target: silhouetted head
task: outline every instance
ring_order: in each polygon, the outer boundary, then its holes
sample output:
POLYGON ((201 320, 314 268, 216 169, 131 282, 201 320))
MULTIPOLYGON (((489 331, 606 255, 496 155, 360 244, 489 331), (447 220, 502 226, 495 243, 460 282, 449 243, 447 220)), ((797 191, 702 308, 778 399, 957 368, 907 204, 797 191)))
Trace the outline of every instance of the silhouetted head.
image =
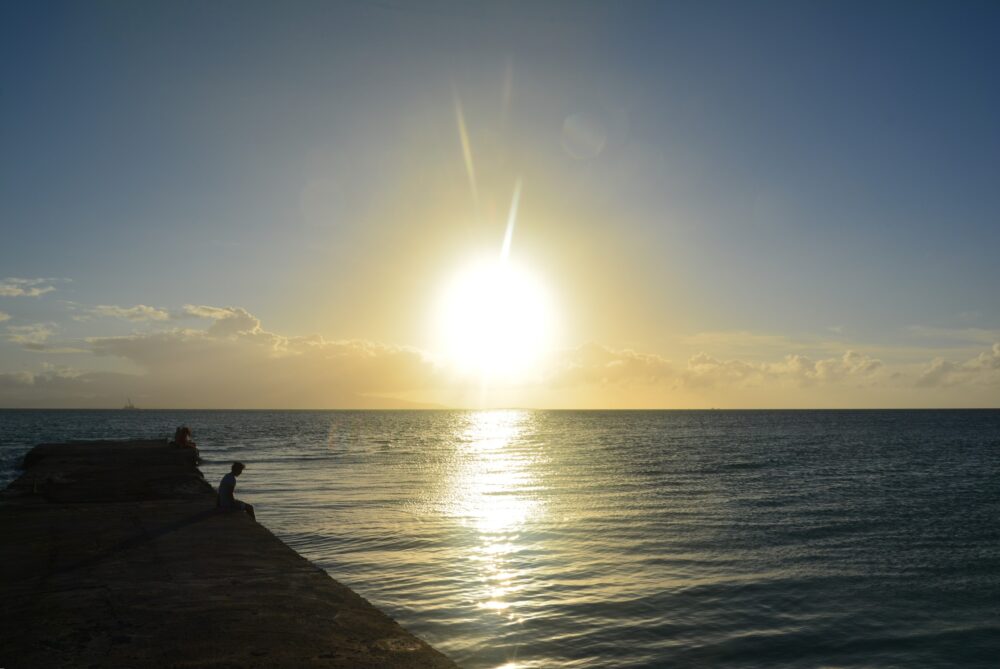
POLYGON ((239 476, 245 468, 245 465, 241 462, 233 462, 231 469, 231 471, 235 476, 239 476))

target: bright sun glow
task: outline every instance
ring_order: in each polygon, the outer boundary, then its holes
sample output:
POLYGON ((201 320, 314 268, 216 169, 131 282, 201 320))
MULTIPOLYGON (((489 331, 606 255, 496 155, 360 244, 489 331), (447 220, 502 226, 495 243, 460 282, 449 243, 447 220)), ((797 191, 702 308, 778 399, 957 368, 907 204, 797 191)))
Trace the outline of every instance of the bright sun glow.
POLYGON ((519 380, 537 371, 542 358, 552 345, 554 324, 552 305, 547 291, 536 276, 507 259, 481 260, 458 273, 444 291, 438 306, 435 323, 439 351, 463 372, 477 373, 494 380, 519 380))

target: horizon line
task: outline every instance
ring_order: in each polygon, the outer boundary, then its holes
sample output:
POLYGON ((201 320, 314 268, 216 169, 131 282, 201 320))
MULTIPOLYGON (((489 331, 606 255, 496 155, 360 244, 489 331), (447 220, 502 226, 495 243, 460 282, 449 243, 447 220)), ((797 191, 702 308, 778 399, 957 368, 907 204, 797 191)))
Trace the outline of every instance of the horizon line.
POLYGON ((986 407, 785 407, 701 407, 689 408, 681 407, 569 408, 510 407, 498 406, 496 407, 425 407, 371 408, 240 408, 227 407, 205 408, 165 407, 124 409, 120 407, 0 407, 0 411, 123 411, 131 412, 180 411, 242 411, 246 412, 261 411, 339 412, 410 412, 461 411, 528 411, 621 412, 700 411, 708 412, 729 411, 995 411, 1000 410, 1000 406, 986 407))

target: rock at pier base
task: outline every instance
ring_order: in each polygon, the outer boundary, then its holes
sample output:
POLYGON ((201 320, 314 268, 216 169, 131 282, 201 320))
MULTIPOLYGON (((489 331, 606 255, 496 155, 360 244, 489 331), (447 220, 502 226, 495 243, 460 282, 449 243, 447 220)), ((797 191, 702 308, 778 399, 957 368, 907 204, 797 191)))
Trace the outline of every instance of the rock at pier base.
POLYGON ((103 667, 155 668, 455 668, 450 660, 405 630, 357 594, 337 582, 243 514, 217 511, 213 491, 196 468, 194 451, 171 448, 164 442, 95 442, 37 446, 25 459, 26 471, 0 496, 0 564, 4 568, 0 593, 0 665, 6 669, 103 667))

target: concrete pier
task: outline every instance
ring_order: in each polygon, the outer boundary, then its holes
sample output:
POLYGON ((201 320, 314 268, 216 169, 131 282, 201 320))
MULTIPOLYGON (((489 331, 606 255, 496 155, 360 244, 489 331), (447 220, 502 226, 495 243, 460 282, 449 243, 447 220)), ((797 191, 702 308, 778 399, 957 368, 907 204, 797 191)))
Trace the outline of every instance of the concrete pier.
POLYGON ((215 492, 197 469, 195 451, 169 447, 166 441, 90 442, 39 445, 25 456, 25 472, 0 495, 0 666, 5 669, 122 668, 456 668, 450 660, 400 627, 393 620, 289 548, 264 527, 238 512, 223 513, 215 508, 215 492))

